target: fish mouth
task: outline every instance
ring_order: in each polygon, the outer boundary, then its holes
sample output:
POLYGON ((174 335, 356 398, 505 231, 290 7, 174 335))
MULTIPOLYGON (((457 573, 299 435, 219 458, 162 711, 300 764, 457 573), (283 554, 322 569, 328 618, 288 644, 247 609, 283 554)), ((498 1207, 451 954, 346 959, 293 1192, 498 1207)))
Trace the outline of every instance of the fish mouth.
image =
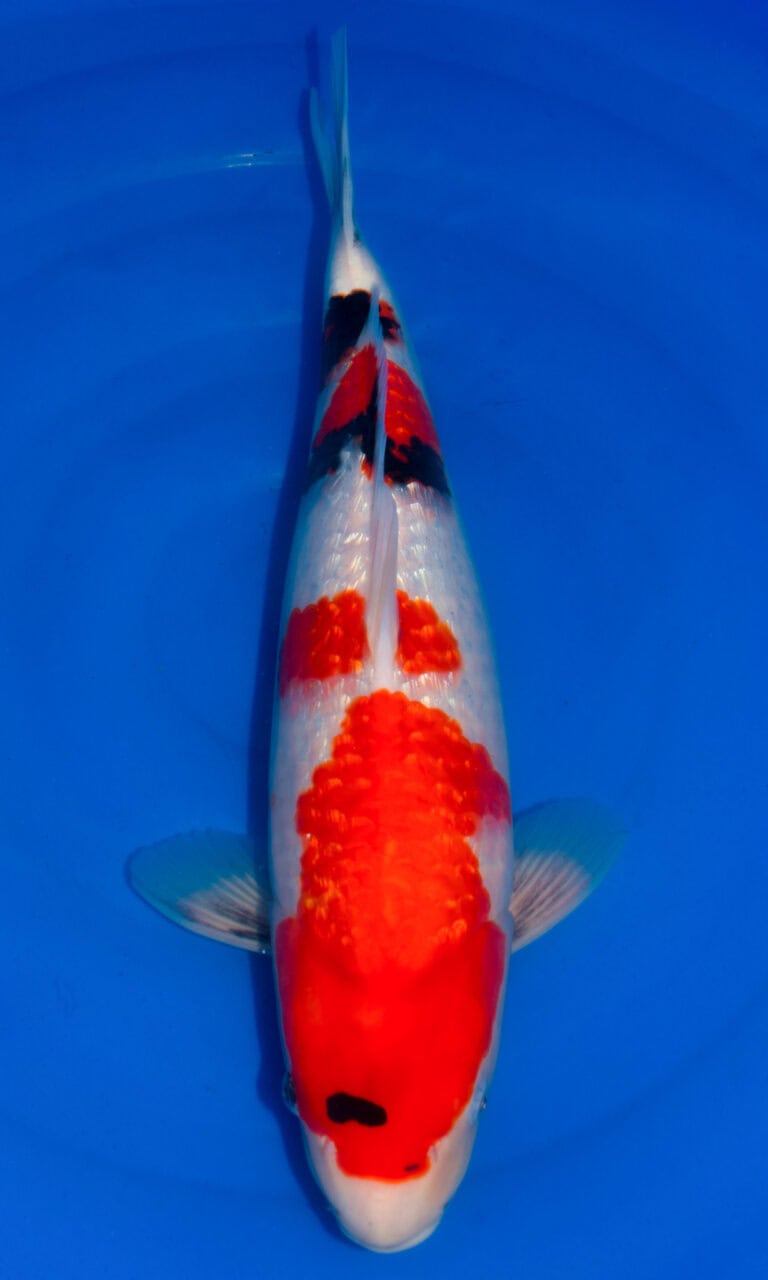
POLYGON ((369 1229, 366 1233, 364 1238, 359 1235, 359 1224, 348 1224, 340 1212, 336 1214, 339 1227, 346 1237, 356 1244, 370 1251, 381 1254, 392 1254, 404 1251, 417 1246, 427 1240, 434 1233, 442 1218, 442 1210, 431 1222, 413 1234, 401 1239, 393 1238, 383 1232, 380 1239, 377 1234, 369 1229))
POLYGON ((348 1174, 339 1168, 335 1143, 327 1135, 317 1135, 303 1125, 308 1156, 315 1175, 336 1216, 340 1230, 352 1241, 368 1250, 379 1253, 396 1253, 415 1247, 429 1238, 438 1226, 447 1203, 455 1191, 466 1169, 477 1127, 465 1112, 448 1135, 438 1141, 430 1151, 429 1168, 417 1177, 398 1182, 348 1174))

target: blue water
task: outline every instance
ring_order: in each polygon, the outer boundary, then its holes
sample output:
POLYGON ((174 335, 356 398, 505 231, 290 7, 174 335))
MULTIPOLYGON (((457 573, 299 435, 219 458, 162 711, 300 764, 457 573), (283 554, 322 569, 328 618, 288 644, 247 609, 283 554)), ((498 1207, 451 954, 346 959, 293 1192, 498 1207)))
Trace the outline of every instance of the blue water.
POLYGON ((765 300, 768 293, 768 22, 760 4, 512 0, 507 4, 257 4, 24 0, 0 12, 3 532, 0 536, 3 898, 0 1075, 0 1275, 11 1280, 156 1277, 425 1276, 587 1280, 766 1275, 768 1012, 766 804, 766 417, 765 300), (592 794, 623 813, 631 833, 624 857, 592 901, 514 961, 500 1064, 469 1175, 437 1234, 421 1249, 389 1259, 367 1255, 339 1239, 305 1171, 296 1123, 280 1103, 280 1065, 269 967, 171 928, 126 890, 122 861, 134 846, 195 825, 259 825, 276 609, 316 378, 325 220, 300 97, 318 62, 307 35, 321 16, 323 40, 346 17, 351 47, 352 143, 360 224, 396 288, 419 354, 496 633, 517 806, 555 795, 592 794))

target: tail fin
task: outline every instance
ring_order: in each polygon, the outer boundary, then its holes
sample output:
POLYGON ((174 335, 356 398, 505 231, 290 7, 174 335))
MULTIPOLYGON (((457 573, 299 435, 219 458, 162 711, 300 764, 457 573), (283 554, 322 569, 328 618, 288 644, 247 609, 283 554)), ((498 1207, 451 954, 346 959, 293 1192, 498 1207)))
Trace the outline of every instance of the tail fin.
POLYGON ((349 156, 348 123, 348 84, 346 28, 342 28, 334 35, 332 45, 333 67, 332 81, 333 103, 333 133, 324 118, 317 89, 310 90, 310 119, 313 138, 331 208, 351 238, 354 234, 354 224, 352 202, 352 183, 349 156))

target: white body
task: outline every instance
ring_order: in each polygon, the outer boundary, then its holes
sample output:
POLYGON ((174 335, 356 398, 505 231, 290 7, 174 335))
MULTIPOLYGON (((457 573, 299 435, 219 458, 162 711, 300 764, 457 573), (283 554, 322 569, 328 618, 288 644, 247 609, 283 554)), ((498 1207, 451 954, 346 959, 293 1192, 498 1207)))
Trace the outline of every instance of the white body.
MULTIPOLYGON (((481 596, 453 498, 417 483, 391 487, 397 514, 396 588, 428 602, 451 627, 459 646, 463 664, 457 673, 408 675, 397 665, 392 645, 390 662, 367 662, 361 672, 287 693, 276 709, 272 787, 272 830, 273 932, 284 918, 295 914, 299 897, 302 842, 296 828, 296 797, 310 787, 315 768, 327 758, 351 700, 383 686, 443 711, 458 721, 467 739, 484 744, 497 771, 508 781, 506 745, 493 657, 481 596)), ((351 1178, 337 1170, 332 1142, 305 1129, 309 1157, 320 1182, 338 1213, 343 1230, 368 1247, 387 1252, 409 1247, 430 1234, 464 1173, 474 1141, 476 1121, 494 1065, 503 1000, 502 989, 491 1048, 482 1068, 472 1100, 433 1156, 433 1171, 417 1181, 400 1185, 351 1178)), ((376 535, 373 483, 360 468, 360 449, 352 443, 343 452, 339 471, 311 487, 301 504, 284 601, 283 626, 291 611, 352 588, 367 598, 372 586, 372 548, 376 535)), ((508 823, 485 818, 471 841, 491 903, 490 916, 511 939, 510 901, 513 867, 511 827, 508 823)), ((363 289, 394 305, 391 290, 369 251, 339 223, 331 250, 327 278, 327 297, 363 289)), ((402 343, 386 353, 390 361, 402 364, 423 392, 421 380, 404 331, 402 343)), ((316 425, 320 422, 338 381, 332 377, 319 400, 316 425)))

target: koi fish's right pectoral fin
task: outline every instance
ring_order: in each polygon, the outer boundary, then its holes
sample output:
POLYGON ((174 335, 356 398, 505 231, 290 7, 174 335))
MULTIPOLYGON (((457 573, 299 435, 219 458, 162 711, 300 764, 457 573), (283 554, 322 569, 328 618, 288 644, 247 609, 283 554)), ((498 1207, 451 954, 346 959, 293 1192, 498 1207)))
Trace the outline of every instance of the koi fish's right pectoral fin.
POLYGON ((264 857, 260 857, 255 843, 245 835, 213 830, 202 830, 179 835, 136 850, 127 861, 126 874, 131 887, 156 910, 176 924, 213 939, 256 952, 267 952, 270 948, 270 892, 264 857))
POLYGON ((626 833, 611 811, 591 800, 571 799, 538 804, 514 816, 515 867, 510 909, 514 924, 513 951, 520 949, 555 925, 584 900, 603 877, 623 846, 626 833))

